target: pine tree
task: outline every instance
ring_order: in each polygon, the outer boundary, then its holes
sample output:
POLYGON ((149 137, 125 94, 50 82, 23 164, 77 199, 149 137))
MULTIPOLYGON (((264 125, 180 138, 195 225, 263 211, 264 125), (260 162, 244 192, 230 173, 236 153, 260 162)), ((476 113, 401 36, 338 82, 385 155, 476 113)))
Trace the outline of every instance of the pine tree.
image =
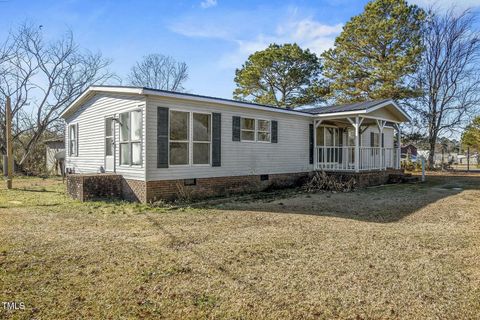
POLYGON ((408 84, 406 77, 414 72, 420 60, 422 51, 421 35, 425 13, 422 9, 403 0, 374 0, 367 4, 363 13, 354 17, 345 25, 341 34, 336 38, 334 48, 323 53, 324 65, 324 76, 330 80, 331 95, 339 101, 344 102, 386 98, 401 99, 413 96, 415 92, 408 84))

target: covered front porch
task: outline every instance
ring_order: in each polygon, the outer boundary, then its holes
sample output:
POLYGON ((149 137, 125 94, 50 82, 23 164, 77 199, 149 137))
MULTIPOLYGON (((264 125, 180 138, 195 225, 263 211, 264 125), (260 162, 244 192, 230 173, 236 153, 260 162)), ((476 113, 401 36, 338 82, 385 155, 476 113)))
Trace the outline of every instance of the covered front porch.
POLYGON ((314 169, 328 171, 346 171, 355 172, 374 171, 400 168, 400 123, 409 119, 393 101, 390 100, 382 104, 358 110, 318 114, 313 125, 314 132, 313 137, 314 152, 313 156, 314 169))

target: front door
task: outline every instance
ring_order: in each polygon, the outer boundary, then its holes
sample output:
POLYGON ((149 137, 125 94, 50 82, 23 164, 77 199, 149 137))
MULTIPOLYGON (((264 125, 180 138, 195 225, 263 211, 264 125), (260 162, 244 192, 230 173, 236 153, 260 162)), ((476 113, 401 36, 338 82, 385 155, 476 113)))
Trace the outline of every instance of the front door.
POLYGON ((114 126, 114 122, 113 117, 106 117, 105 120, 105 172, 115 172, 115 147, 114 126))

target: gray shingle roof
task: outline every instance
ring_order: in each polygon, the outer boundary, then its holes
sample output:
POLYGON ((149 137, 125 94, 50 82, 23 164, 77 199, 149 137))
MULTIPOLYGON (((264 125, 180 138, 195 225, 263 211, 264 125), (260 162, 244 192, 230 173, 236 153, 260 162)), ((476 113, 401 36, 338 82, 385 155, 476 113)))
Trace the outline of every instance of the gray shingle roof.
POLYGON ((361 102, 346 104, 330 106, 310 108, 304 109, 301 111, 306 112, 313 114, 317 114, 336 113, 341 112, 356 111, 365 110, 390 100, 391 99, 384 99, 382 100, 377 100, 361 102))

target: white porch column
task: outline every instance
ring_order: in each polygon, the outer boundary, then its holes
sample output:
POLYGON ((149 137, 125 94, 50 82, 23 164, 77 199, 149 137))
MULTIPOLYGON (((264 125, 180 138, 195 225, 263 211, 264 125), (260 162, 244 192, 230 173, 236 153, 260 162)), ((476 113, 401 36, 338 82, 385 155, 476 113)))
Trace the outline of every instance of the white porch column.
POLYGON ((359 172, 360 170, 360 131, 359 118, 360 117, 356 116, 355 121, 355 172, 359 172))
POLYGON ((355 130, 355 144, 354 155, 355 159, 354 160, 355 172, 359 172, 360 170, 360 128, 364 118, 357 116, 356 115, 355 120, 350 119, 352 118, 347 118, 350 123, 351 123, 355 130))
POLYGON ((397 160, 396 167, 398 169, 400 169, 401 165, 400 166, 401 156, 401 132, 400 125, 398 124, 396 125, 397 133, 397 157, 396 162, 397 160))
POLYGON ((379 132, 380 146, 380 168, 384 170, 386 169, 385 163, 385 156, 386 156, 384 147, 383 134, 384 128, 386 124, 386 121, 382 120, 376 120, 379 132))

